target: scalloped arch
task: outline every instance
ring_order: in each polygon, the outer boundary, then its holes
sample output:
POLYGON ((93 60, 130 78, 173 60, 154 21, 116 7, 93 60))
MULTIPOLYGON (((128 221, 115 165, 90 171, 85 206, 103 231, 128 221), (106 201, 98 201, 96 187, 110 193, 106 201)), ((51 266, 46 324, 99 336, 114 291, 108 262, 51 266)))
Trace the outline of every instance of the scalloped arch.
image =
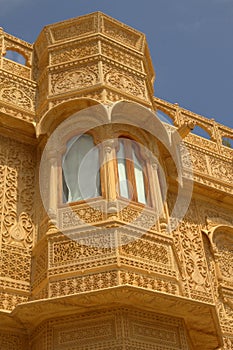
POLYGON ((31 65, 29 54, 28 56, 23 49, 21 50, 20 48, 12 46, 11 47, 10 45, 6 47, 4 56, 6 57, 7 53, 10 52, 14 52, 20 55, 25 59, 25 64, 23 65, 30 67, 31 65))
POLYGON ((145 107, 135 102, 131 102, 123 100, 115 103, 112 107, 111 112, 111 123, 127 124, 139 128, 148 132, 154 136, 168 149, 169 149, 171 145, 170 141, 169 136, 163 124, 156 115, 152 111, 145 107), (127 114, 127 120, 125 117, 127 114))
POLYGON ((98 101, 93 99, 87 98, 76 98, 71 100, 63 102, 50 109, 49 111, 45 113, 37 125, 36 131, 37 137, 40 137, 41 135, 50 134, 65 120, 74 114, 93 106, 98 106, 100 116, 106 123, 108 119, 106 108, 98 101))
POLYGON ((209 234, 207 234, 208 237, 211 243, 212 244, 216 243, 217 236, 221 234, 222 236, 223 230, 225 235, 226 233, 226 237, 230 237, 233 241, 233 226, 224 224, 220 224, 222 225, 218 225, 212 228, 209 234))

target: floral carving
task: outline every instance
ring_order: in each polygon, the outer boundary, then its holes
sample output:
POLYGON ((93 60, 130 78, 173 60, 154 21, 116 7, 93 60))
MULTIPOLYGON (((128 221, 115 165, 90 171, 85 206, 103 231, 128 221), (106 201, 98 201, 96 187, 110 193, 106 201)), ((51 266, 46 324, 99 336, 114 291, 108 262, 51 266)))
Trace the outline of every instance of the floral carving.
POLYGON ((104 288, 108 288, 117 285, 118 276, 117 271, 109 271, 106 272, 79 277, 74 277, 69 279, 65 279, 55 282, 51 282, 50 287, 50 297, 55 297, 67 295, 77 293, 94 290, 98 290, 104 288))
POLYGON ((174 232, 175 243, 177 251, 179 255, 180 261, 183 271, 185 284, 184 285, 186 293, 194 299, 204 300, 211 301, 213 297, 209 279, 208 274, 207 264, 204 255, 204 248, 202 239, 199 227, 195 220, 197 220, 197 213, 194 202, 190 207, 188 213, 183 221, 179 224, 179 230, 174 232))
POLYGON ((133 78, 115 70, 113 70, 106 74, 105 79, 108 84, 127 93, 132 94, 136 96, 141 98, 145 97, 145 89, 143 89, 142 84, 143 83, 138 84, 137 85, 138 81, 135 81, 133 78))
POLYGON ((80 70, 69 72, 57 74, 52 75, 52 87, 51 91, 56 94, 58 93, 62 93, 70 90, 81 89, 85 88, 86 87, 94 85, 97 81, 96 76, 94 73, 87 69, 80 69, 80 70))
POLYGON ((118 45, 113 45, 113 43, 102 42, 101 44, 102 54, 107 56, 123 64, 142 72, 143 71, 142 64, 141 60, 135 55, 135 57, 130 51, 130 53, 125 49, 122 48, 118 45))
MULTIPOLYGON (((23 295, 19 295, 19 293, 15 292, 14 293, 0 292, 0 306, 1 310, 13 311, 12 310, 19 304, 28 301, 28 297, 23 295)), ((9 348, 9 350, 13 349, 11 348, 9 348)), ((18 348, 14 348, 16 349, 18 350, 18 348)), ((24 350, 24 348, 22 349, 24 350)))
POLYGON ((129 45, 139 50, 141 49, 141 47, 143 39, 142 35, 128 28, 122 28, 122 26, 118 25, 113 22, 106 19, 104 19, 104 33, 118 41, 124 44, 129 45))
POLYGON ((31 73, 31 69, 28 67, 21 65, 9 60, 5 59, 3 59, 3 69, 4 69, 12 73, 12 72, 17 75, 23 78, 30 79, 31 73))
POLYGON ((8 89, 4 89, 1 91, 0 98, 4 100, 17 105, 24 108, 31 109, 32 109, 33 103, 31 99, 22 91, 14 88, 10 88, 8 89))
POLYGON ((228 243, 228 245, 226 242, 225 246, 223 243, 222 245, 218 247, 220 256, 220 266, 223 277, 228 278, 232 280, 232 287, 233 285, 233 245, 228 243))
POLYGON ((232 184, 233 180, 233 178, 232 165, 229 164, 219 159, 215 159, 211 157, 209 160, 211 168, 211 172, 213 176, 222 180, 228 182, 232 184))
MULTIPOLYGON (((82 260, 86 261, 87 257, 89 260, 96 259, 99 257, 104 257, 112 252, 112 248, 101 248, 94 245, 95 244, 90 245, 90 240, 94 241, 93 240, 93 236, 88 237, 82 237, 82 244, 74 241, 65 241, 57 242, 53 244, 53 258, 52 263, 57 265, 62 264, 69 262, 73 262, 77 263, 78 260, 82 260)), ((99 234, 95 239, 101 239, 101 237, 97 237, 102 234, 99 234)))
POLYGON ((0 223, 1 237, 2 275, 1 285, 6 286, 12 291, 11 297, 9 296, 3 299, 5 309, 13 309, 18 303, 26 300, 30 289, 29 284, 30 280, 31 258, 31 252, 34 236, 33 209, 34 201, 34 181, 35 169, 33 148, 28 148, 27 145, 0 136, 0 215, 1 219, 0 223), (19 295, 19 291, 23 292, 23 296, 19 295))
POLYGON ((208 174, 208 170, 207 163, 206 155, 200 152, 200 151, 198 152, 194 150, 190 150, 190 153, 192 162, 193 170, 197 171, 203 174, 208 174))
POLYGON ((76 43, 76 45, 71 47, 66 47, 62 49, 55 51, 54 50, 51 54, 51 64, 57 64, 61 63, 80 59, 84 57, 93 55, 98 53, 98 45, 97 41, 93 41, 95 42, 76 43))
POLYGON ((62 26, 62 28, 51 28, 51 31, 54 41, 58 41, 67 39, 68 38, 78 37, 84 34, 88 35, 89 34, 93 32, 94 32, 94 17, 90 17, 85 19, 80 19, 75 23, 71 21, 70 23, 65 26, 62 26))
MULTIPOLYGON (((186 121, 196 122, 210 134, 211 140, 204 139, 191 133, 185 137, 185 144, 190 153, 182 153, 183 176, 188 176, 193 165, 194 196, 187 213, 177 228, 169 233, 160 227, 154 209, 116 199, 110 203, 101 199, 87 203, 57 206, 55 199, 53 208, 61 227, 61 233, 49 219, 39 198, 37 164, 38 144, 42 149, 47 137, 40 134, 37 141, 33 128, 50 132, 49 125, 53 127, 74 108, 78 97, 84 97, 77 109, 96 103, 89 98, 108 104, 106 110, 111 111, 111 103, 124 99, 137 100, 148 107, 153 107, 151 78, 153 72, 144 35, 101 14, 96 14, 45 27, 34 47, 0 31, 0 45, 2 49, 0 83, 0 111, 5 119, 0 128, 8 137, 0 136, 0 251, 1 265, 0 288, 0 309, 7 314, 15 309, 10 317, 12 322, 16 314, 23 321, 14 333, 9 330, 0 332, 0 348, 4 350, 27 350, 30 346, 33 350, 96 349, 165 349, 187 349, 191 347, 186 338, 183 315, 188 331, 193 309, 201 322, 196 322, 190 333, 193 343, 192 333, 198 330, 203 339, 213 339, 214 349, 223 337, 224 344, 223 350, 233 350, 233 238, 220 231, 219 225, 232 226, 233 222, 231 205, 233 192, 232 149, 222 146, 222 137, 233 137, 232 130, 168 102, 154 97, 154 107, 168 114, 178 127, 186 121), (158 315, 154 312, 128 310, 107 310, 109 300, 116 302, 136 302, 140 308, 159 307, 169 313, 168 306, 155 301, 167 300, 174 308, 172 312, 181 311, 180 319, 158 315), (22 66, 3 57, 5 49, 14 49, 26 56, 27 66, 22 66), (34 330, 29 330, 30 343, 25 335, 19 336, 23 325, 36 326, 30 322, 38 311, 39 318, 49 317, 49 321, 45 321, 34 330), (87 315, 81 314, 80 308, 100 306, 106 304, 106 310, 100 311, 98 307, 87 315), (22 142, 17 142, 10 138, 15 127, 22 130, 22 142), (37 126, 34 108, 36 95, 36 115, 43 122, 37 126), (70 309, 78 312, 72 316, 62 317, 70 309), (213 230, 218 226, 219 239, 214 239, 213 230), (32 53, 33 57, 33 82, 30 68, 32 53), (205 316, 213 323, 209 329, 205 316), (29 299, 37 301, 25 305, 29 299), (208 202, 207 193, 213 197, 208 202), (43 115, 56 106, 55 110, 43 115), (61 314, 56 318, 54 311, 61 314), (206 203, 200 200, 205 197, 206 203)), ((177 190, 176 173, 164 147, 158 141, 158 150, 161 154, 161 161, 168 184, 168 209, 165 203, 166 217, 171 213, 177 196, 169 192, 177 190)), ((166 127, 170 136, 176 127, 170 125, 166 127)), ((131 135, 132 126, 123 130, 126 135, 131 135)), ((52 181, 45 186, 45 192, 49 193, 52 181)), ((148 143, 154 143, 148 132, 148 143)), ((139 142, 144 139, 138 133, 137 138, 139 142)), ((99 133, 97 140, 102 140, 99 133)))
POLYGON ((123 235, 122 235, 121 239, 122 243, 124 243, 120 248, 120 253, 124 256, 134 257, 134 259, 138 259, 149 260, 152 264, 152 262, 156 264, 163 264, 169 267, 170 263, 170 258, 169 247, 165 245, 159 244, 149 240, 143 239, 139 239, 132 241, 127 242, 128 238, 127 236, 123 235))

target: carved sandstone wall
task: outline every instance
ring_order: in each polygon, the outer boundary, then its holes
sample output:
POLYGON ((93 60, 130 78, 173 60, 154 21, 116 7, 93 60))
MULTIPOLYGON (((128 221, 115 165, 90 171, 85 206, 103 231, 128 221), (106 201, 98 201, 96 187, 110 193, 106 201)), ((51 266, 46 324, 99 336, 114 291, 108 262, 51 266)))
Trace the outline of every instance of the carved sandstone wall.
MULTIPOLYGON (((0 349, 5 350, 42 350, 143 349, 151 350, 214 349, 231 350, 233 346, 233 184, 232 149, 223 145, 223 138, 233 139, 233 131, 222 125, 153 96, 154 73, 145 35, 101 13, 88 15, 45 27, 33 46, 0 30, 0 299, 0 349), (109 138, 118 138, 123 130, 157 154, 164 172, 168 187, 162 216, 157 218, 154 208, 133 203, 126 205, 116 194, 115 174, 111 161, 104 170, 104 195, 93 201, 72 204, 72 210, 60 202, 56 192, 62 176, 54 153, 49 154, 46 187, 53 215, 49 218, 42 206, 39 188, 39 165, 42 152, 49 137, 59 124, 73 114, 91 106, 102 112, 97 116, 109 121, 114 119, 109 111, 117 107, 115 103, 121 100, 132 103, 136 121, 143 113, 151 113, 156 127, 161 127, 160 122, 153 113, 160 111, 170 117, 173 125, 163 124, 169 135, 194 123, 210 134, 210 140, 189 133, 183 137, 190 156, 185 153, 180 161, 183 180, 194 184, 192 198, 186 214, 173 231, 167 230, 178 193, 179 184, 171 155, 159 140, 138 128, 124 125, 112 125, 95 130, 96 144, 104 143, 102 157, 109 160, 115 153, 114 142, 103 143, 109 138), (25 57, 25 66, 6 58, 6 54, 10 49, 25 57), (72 238, 76 232, 83 232, 78 242, 72 238), (114 212, 108 210, 114 201, 114 212), (90 225, 84 229, 83 223, 90 225)), ((148 156, 147 161, 150 167, 152 183, 156 182, 157 167, 148 156)), ((80 116, 80 131, 86 115, 80 116)), ((71 133, 74 125, 70 124, 66 133, 71 133)), ((151 197, 157 193, 151 185, 151 197)), ((58 138, 57 147, 62 142, 58 138)))

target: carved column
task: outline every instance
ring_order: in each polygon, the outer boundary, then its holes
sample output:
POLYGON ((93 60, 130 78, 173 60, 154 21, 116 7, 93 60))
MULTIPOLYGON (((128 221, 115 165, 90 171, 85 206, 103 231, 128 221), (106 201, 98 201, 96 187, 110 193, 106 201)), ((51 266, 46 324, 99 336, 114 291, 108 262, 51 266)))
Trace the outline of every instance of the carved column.
POLYGON ((161 229, 166 229, 167 225, 168 218, 167 205, 163 201, 162 191, 161 187, 162 185, 159 180, 158 169, 159 169, 158 160, 154 156, 150 155, 148 161, 149 159, 149 166, 148 173, 150 174, 150 178, 149 185, 151 196, 152 205, 155 209, 156 213, 157 213, 160 224, 161 229))
POLYGON ((117 194, 116 186, 117 182, 116 173, 116 150, 115 152, 116 144, 116 140, 114 139, 108 139, 110 140, 105 140, 102 145, 103 145, 102 154, 103 154, 102 159, 102 182, 104 187, 104 191, 105 197, 109 205, 107 206, 109 206, 108 210, 110 211, 114 209, 115 211, 116 209, 116 204, 113 203, 116 202, 117 194))
POLYGON ((48 153, 49 171, 50 171, 49 176, 49 195, 48 212, 50 219, 49 225, 50 229, 54 230, 56 224, 57 216, 57 211, 58 191, 58 180, 57 168, 58 170, 57 161, 57 155, 56 151, 54 151, 48 153))

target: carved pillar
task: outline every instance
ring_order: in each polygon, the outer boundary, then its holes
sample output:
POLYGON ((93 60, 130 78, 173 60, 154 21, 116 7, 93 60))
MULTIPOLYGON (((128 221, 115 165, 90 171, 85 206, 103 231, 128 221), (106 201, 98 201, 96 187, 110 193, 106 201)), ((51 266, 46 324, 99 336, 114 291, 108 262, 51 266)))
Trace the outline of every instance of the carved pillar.
POLYGON ((212 118, 213 128, 213 136, 211 136, 211 140, 217 143, 218 150, 221 155, 222 153, 222 146, 223 148, 222 141, 222 137, 221 132, 218 126, 218 123, 213 119, 212 118))
POLYGON ((115 149, 116 147, 116 143, 115 139, 108 139, 110 140, 106 140, 103 142, 103 146, 102 153, 103 151, 102 160, 102 177, 103 189, 106 200, 109 202, 109 210, 115 208, 114 202, 116 201, 117 195, 116 186, 117 182, 116 171, 116 153, 115 149))
POLYGON ((220 253, 219 255, 218 249, 215 243, 212 243, 212 250, 214 258, 215 265, 215 269, 218 280, 220 283, 223 279, 223 278, 220 267, 219 263, 220 257, 220 253))
POLYGON ((162 184, 160 182, 158 172, 159 167, 157 158, 151 155, 150 155, 148 161, 149 159, 149 163, 148 172, 150 176, 149 186, 149 190, 151 194, 152 207, 153 206, 154 207, 159 219, 161 229, 165 229, 167 228, 168 216, 167 204, 163 202, 162 187, 161 189, 162 184))
POLYGON ((48 153, 49 171, 50 169, 49 178, 49 194, 48 213, 50 217, 49 225, 50 229, 54 230, 54 225, 56 224, 57 214, 57 207, 58 195, 57 197, 58 191, 58 184, 57 177, 58 179, 57 168, 58 168, 57 163, 57 155, 56 151, 55 151, 48 153))

